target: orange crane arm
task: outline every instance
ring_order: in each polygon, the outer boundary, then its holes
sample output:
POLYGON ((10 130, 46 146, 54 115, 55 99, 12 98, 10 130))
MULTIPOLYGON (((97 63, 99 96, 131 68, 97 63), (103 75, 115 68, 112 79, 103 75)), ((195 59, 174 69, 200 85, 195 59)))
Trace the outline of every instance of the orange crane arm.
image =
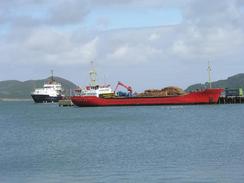
POLYGON ((114 92, 116 92, 119 86, 122 86, 128 90, 128 92, 132 93, 132 91, 133 91, 131 86, 126 85, 123 83, 119 81, 117 84, 117 85, 114 92))

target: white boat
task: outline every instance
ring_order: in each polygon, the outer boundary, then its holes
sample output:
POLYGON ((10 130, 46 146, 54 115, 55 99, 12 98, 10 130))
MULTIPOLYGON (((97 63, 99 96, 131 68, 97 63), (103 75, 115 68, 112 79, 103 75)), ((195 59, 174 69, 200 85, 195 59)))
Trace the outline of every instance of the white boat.
POLYGON ((61 83, 56 82, 53 77, 53 72, 52 75, 51 80, 50 80, 46 83, 44 83, 43 88, 38 88, 34 90, 35 91, 31 93, 31 95, 35 103, 42 103, 57 102, 62 99, 64 98, 63 92, 65 91, 63 89, 61 83))

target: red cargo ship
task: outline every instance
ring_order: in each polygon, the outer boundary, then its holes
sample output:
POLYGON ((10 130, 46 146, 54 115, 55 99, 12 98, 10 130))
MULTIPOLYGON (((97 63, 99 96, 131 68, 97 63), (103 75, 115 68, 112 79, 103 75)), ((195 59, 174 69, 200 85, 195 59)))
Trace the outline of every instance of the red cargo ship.
POLYGON ((117 97, 105 98, 97 96, 75 96, 71 97, 72 102, 77 106, 81 107, 90 106, 119 106, 152 105, 177 105, 198 104, 216 104, 223 89, 217 88, 219 89, 208 89, 201 91, 191 92, 184 95, 177 96, 155 97, 117 97))
POLYGON ((114 92, 109 85, 105 86, 101 86, 96 84, 96 73, 94 69, 90 73, 91 81, 90 85, 84 89, 77 90, 78 94, 75 96, 71 97, 72 102, 77 106, 81 107, 102 106, 127 106, 150 105, 178 105, 201 104, 216 104, 220 96, 224 89, 219 88, 213 89, 211 88, 200 91, 196 91, 187 93, 181 95, 161 96, 144 96, 142 97, 137 95, 133 95, 131 87, 119 82, 114 92), (128 95, 124 96, 119 95, 115 92, 120 84, 128 90, 128 95))

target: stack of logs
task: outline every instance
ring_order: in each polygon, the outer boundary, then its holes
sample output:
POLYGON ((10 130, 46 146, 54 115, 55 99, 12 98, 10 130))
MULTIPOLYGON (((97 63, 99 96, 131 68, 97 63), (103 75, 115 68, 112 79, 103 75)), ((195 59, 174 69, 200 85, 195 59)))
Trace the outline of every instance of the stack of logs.
POLYGON ((158 97, 171 96, 175 96, 184 95, 185 93, 185 91, 180 88, 176 87, 167 87, 160 90, 158 89, 150 89, 146 90, 142 93, 140 93, 136 96, 139 97, 158 97))

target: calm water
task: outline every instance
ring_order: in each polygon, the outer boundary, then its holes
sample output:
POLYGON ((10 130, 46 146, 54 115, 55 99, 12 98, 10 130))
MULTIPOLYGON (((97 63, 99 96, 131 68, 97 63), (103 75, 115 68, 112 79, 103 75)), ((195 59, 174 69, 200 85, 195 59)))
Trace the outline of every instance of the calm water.
POLYGON ((0 102, 0 183, 68 183, 84 183, 165 183, 244 183, 244 105, 165 106, 135 107, 80 108, 71 107, 65 108, 52 104, 34 104, 30 102, 0 102))

